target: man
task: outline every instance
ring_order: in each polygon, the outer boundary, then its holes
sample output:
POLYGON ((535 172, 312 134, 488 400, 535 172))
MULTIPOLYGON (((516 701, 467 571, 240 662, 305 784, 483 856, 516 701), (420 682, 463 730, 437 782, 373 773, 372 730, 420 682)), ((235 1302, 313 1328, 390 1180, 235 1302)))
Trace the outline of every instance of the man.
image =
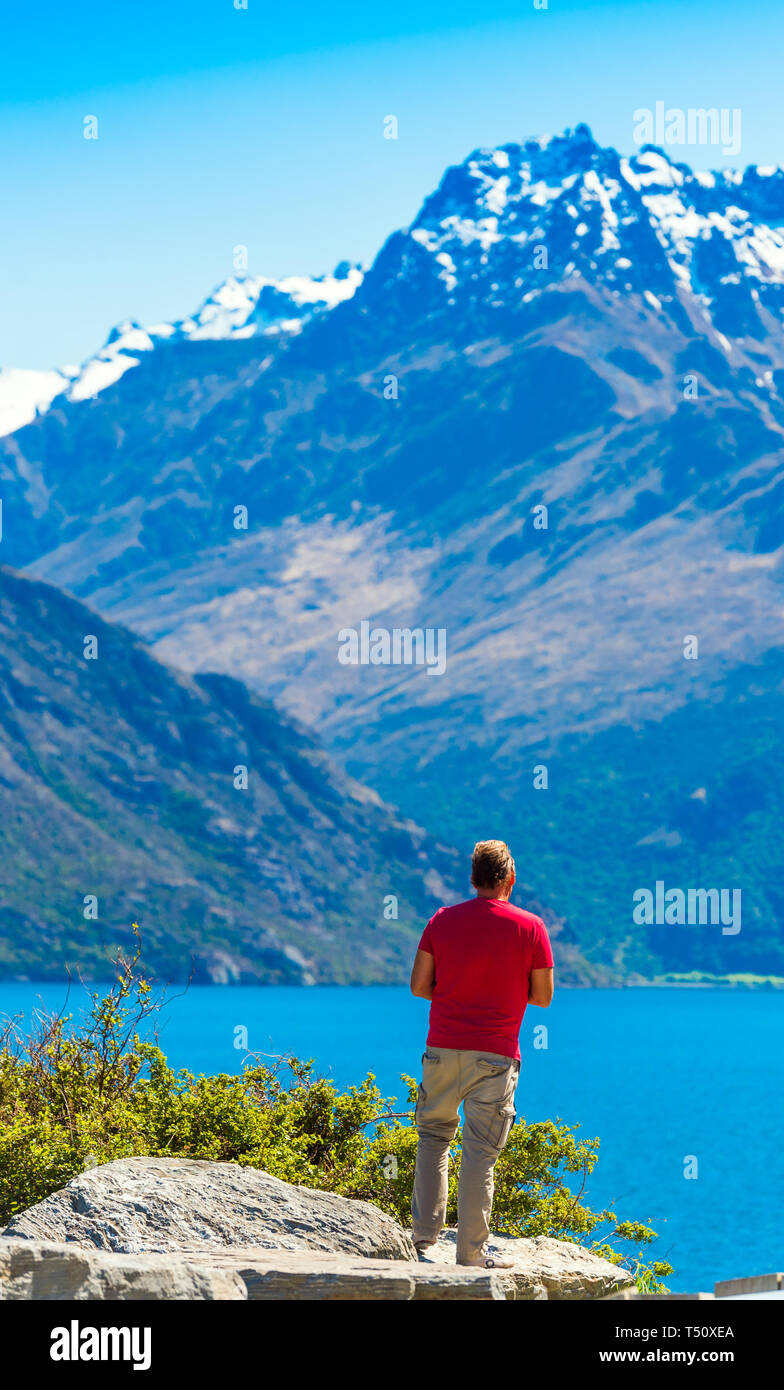
POLYGON ((444 1226, 446 1215, 449 1147, 458 1126, 458 1105, 463 1104, 464 1117, 458 1199, 457 1264, 488 1268, 511 1267, 486 1249, 494 1189, 494 1166, 506 1142, 515 1117, 514 1098, 520 1067, 519 1031, 527 1003, 547 1008, 553 998, 553 955, 542 919, 509 904, 516 871, 510 851, 503 840, 477 842, 473 852, 471 881, 477 897, 455 906, 440 908, 430 920, 420 940, 410 980, 413 995, 431 1000, 429 1032, 416 1111, 418 1145, 412 1206, 414 1242, 422 1260, 444 1226))

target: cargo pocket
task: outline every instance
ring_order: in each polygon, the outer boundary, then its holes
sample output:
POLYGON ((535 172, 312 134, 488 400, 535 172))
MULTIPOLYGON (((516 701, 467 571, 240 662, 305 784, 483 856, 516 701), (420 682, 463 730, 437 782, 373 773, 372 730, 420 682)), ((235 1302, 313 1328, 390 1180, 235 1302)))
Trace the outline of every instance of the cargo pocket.
POLYGON ((467 1128, 471 1130, 472 1136, 498 1155, 506 1144, 515 1116, 514 1106, 508 1101, 497 1104, 475 1101, 470 1107, 466 1117, 467 1128))

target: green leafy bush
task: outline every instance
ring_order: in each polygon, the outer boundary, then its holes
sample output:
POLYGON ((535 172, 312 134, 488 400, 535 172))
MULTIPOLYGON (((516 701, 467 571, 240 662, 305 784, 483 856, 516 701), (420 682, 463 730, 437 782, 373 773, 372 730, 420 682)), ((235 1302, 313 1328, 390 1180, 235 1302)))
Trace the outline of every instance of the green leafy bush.
MULTIPOLYGON (((315 1076, 312 1063, 290 1058, 263 1065, 249 1053, 243 1074, 207 1076, 170 1068, 157 1042, 142 1039, 163 999, 154 1000, 147 982, 137 974, 138 957, 120 962, 117 983, 103 995, 94 992, 82 1026, 73 1028, 71 1015, 37 1018, 30 1036, 22 1038, 12 1022, 0 1040, 0 1224, 57 1189, 86 1168, 131 1155, 174 1156, 230 1161, 260 1168, 284 1180, 371 1201, 408 1225, 417 1141, 412 1121, 417 1085, 406 1076, 409 1110, 397 1112, 393 1098, 383 1098, 370 1074, 362 1084, 339 1092, 331 1081, 315 1076)), ((653 1292, 672 1271, 664 1262, 643 1263, 640 1250, 656 1237, 651 1229, 639 1223, 619 1223, 611 1210, 593 1212, 566 1184, 567 1175, 582 1175, 582 1187, 597 1161, 599 1140, 579 1140, 573 1127, 552 1121, 529 1124, 517 1122, 496 1167, 494 1230, 514 1236, 546 1235, 584 1243, 601 1229, 609 1232, 590 1246, 612 1261, 632 1269, 640 1288, 653 1292), (624 1256, 615 1241, 637 1248, 624 1256)), ((448 1222, 456 1223, 460 1135, 458 1130, 450 1161, 448 1222)))

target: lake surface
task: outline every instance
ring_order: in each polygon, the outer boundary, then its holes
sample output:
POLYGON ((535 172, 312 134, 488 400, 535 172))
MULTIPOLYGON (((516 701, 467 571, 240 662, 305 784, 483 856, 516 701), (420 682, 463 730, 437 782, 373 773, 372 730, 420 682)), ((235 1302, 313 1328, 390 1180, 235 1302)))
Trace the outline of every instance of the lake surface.
MULTIPOLYGON (((660 1233, 655 1253, 675 1266, 670 1285, 675 1291, 711 1290, 715 1279, 784 1269, 784 1157, 781 1134, 784 1105, 784 993, 674 988, 559 992, 550 1010, 528 1009, 521 1033, 522 1069, 517 1096, 518 1116, 531 1121, 557 1117, 580 1125, 583 1137, 601 1137, 600 1158, 584 1194, 592 1207, 612 1206, 619 1218, 647 1221, 660 1233), (546 1024, 548 1048, 534 1048, 534 1027, 546 1024), (697 1159, 697 1178, 683 1176, 690 1155, 697 1159)), ((161 1045, 173 1065, 206 1072, 242 1070, 243 1028, 251 1052, 313 1057, 319 1071, 342 1085, 360 1081, 372 1070, 384 1095, 404 1096, 400 1073, 418 1073, 427 1027, 427 1005, 399 987, 341 988, 194 987, 165 1005, 159 1028, 161 1045)), ((66 994, 63 985, 0 984, 0 1014, 29 1014, 36 1005, 58 1010, 66 994)), ((68 1007, 78 1013, 85 995, 77 986, 68 1007)))

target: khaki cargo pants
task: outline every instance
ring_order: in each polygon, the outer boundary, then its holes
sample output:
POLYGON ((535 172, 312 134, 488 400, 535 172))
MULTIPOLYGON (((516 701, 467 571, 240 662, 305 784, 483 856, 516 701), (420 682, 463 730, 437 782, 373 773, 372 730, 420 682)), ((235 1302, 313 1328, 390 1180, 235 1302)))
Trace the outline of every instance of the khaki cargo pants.
POLYGON ((464 1112, 461 1161, 458 1191, 457 1263, 469 1263, 481 1253, 488 1236, 494 1189, 494 1165, 506 1142, 515 1117, 514 1095, 519 1075, 519 1062, 509 1057, 487 1052, 428 1047, 422 1058, 423 1072, 416 1109, 418 1144, 412 1206, 414 1243, 431 1244, 437 1239, 446 1219, 449 1149, 458 1124, 458 1107, 462 1101, 464 1112))

